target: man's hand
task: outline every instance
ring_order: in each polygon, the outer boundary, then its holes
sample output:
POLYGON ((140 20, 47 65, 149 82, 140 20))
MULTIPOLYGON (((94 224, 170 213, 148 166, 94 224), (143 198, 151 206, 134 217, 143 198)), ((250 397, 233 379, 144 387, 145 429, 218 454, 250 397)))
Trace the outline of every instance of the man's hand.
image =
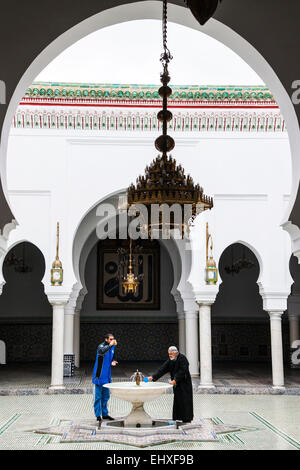
POLYGON ((148 377, 149 382, 152 382, 153 381, 153 377, 151 376, 152 377, 148 377))
POLYGON ((117 361, 116 361, 112 361, 111 365, 114 367, 119 364, 118 363, 117 361))
POLYGON ((110 342, 110 345, 113 345, 111 346, 115 345, 116 347, 117 343, 116 339, 114 339, 110 342))
POLYGON ((173 380, 169 382, 170 385, 175 386, 176 385, 176 381, 174 380, 173 380))

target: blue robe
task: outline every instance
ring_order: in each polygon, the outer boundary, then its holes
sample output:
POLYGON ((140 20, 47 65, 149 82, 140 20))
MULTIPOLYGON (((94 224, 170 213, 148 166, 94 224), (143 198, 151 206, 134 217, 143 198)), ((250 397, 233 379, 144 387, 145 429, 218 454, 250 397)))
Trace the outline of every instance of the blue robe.
POLYGON ((103 342, 98 346, 97 351, 96 359, 93 372, 93 378, 92 380, 95 385, 101 385, 111 383, 111 364, 114 356, 115 346, 111 346, 108 342, 103 342))

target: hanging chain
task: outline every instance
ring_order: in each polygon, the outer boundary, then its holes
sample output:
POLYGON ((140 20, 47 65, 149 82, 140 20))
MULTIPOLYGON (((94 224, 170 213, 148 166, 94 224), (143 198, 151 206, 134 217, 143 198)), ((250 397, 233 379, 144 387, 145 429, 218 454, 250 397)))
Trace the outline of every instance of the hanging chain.
POLYGON ((167 23, 168 19, 167 14, 168 10, 167 9, 168 0, 163 0, 163 43, 164 53, 161 55, 161 59, 160 59, 163 64, 164 68, 165 71, 169 63, 173 58, 169 49, 168 50, 167 41, 167 23))
POLYGON ((167 153, 174 149, 175 145, 175 141, 172 137, 168 136, 168 124, 172 119, 172 113, 168 109, 168 98, 172 93, 172 89, 168 85, 171 79, 168 69, 168 65, 173 58, 168 48, 167 43, 167 0, 163 0, 163 20, 162 24, 163 36, 163 45, 164 51, 160 59, 162 63, 163 67, 163 71, 160 78, 163 86, 159 90, 159 94, 163 101, 163 108, 157 115, 158 119, 162 124, 163 132, 161 136, 156 139, 155 143, 156 149, 163 153, 162 157, 164 161, 167 159, 167 153))
POLYGON ((166 53, 168 49, 167 46, 167 8, 167 0, 163 0, 163 21, 162 25, 163 35, 163 46, 165 53, 166 53))

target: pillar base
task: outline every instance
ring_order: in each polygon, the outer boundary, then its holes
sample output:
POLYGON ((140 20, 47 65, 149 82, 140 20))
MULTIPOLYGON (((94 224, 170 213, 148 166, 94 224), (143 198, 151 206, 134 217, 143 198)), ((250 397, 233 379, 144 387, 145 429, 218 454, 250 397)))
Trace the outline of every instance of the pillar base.
POLYGON ((214 389, 216 388, 214 384, 201 384, 198 386, 198 390, 201 389, 214 389))
POLYGON ((52 385, 54 386, 50 386, 49 389, 50 390, 64 390, 66 387, 63 385, 52 385))
POLYGON ((284 386, 272 386, 272 389, 276 391, 285 391, 286 389, 286 387, 284 386))

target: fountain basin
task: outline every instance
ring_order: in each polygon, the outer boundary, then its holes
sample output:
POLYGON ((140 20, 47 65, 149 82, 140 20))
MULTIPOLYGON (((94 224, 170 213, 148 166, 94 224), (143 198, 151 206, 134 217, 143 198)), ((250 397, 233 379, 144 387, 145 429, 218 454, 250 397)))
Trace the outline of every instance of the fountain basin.
POLYGON ((110 389, 112 395, 120 399, 131 403, 133 406, 131 413, 124 419, 124 425, 127 427, 147 427, 152 425, 153 419, 144 409, 144 403, 152 401, 160 397, 161 395, 166 393, 167 389, 172 388, 172 385, 160 382, 152 382, 146 383, 142 382, 139 386, 132 382, 116 382, 103 385, 110 389))

